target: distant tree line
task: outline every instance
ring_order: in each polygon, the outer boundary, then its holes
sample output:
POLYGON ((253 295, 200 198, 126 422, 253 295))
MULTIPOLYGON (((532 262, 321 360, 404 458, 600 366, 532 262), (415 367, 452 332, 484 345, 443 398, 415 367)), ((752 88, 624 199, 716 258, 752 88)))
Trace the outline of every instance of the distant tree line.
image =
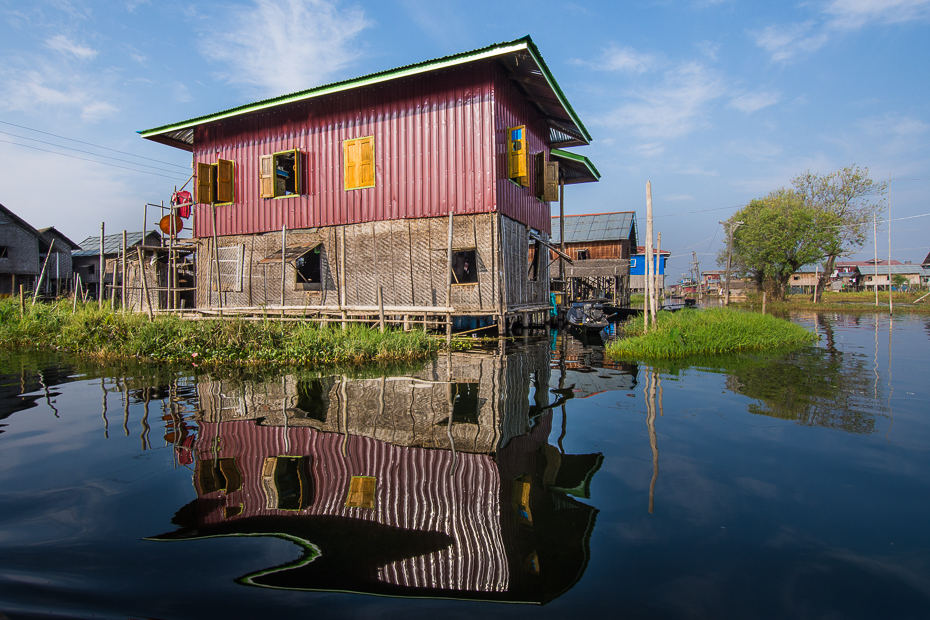
MULTIPOLYGON (((759 289, 775 299, 784 299, 792 274, 804 266, 821 262, 822 270, 814 291, 814 301, 819 301, 839 258, 853 254, 865 244, 873 220, 883 209, 882 198, 888 184, 876 182, 870 178, 868 169, 853 165, 825 175, 814 174, 809 170, 793 178, 790 188, 780 188, 752 201, 733 215, 727 223, 732 231, 732 271, 735 276, 751 279, 759 289)), ((726 263, 727 247, 718 254, 718 264, 726 263)))

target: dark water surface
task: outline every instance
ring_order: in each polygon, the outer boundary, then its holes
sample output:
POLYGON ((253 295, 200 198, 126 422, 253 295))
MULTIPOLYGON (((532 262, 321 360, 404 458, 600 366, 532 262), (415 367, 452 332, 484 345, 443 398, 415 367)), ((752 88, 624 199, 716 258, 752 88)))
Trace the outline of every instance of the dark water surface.
POLYGON ((716 358, 661 365, 605 363, 602 350, 566 336, 520 340, 494 350, 455 354, 410 369, 343 373, 298 371, 273 375, 145 366, 104 367, 57 356, 0 354, 0 612, 11 618, 56 616, 110 618, 405 617, 432 612, 444 618, 601 615, 640 618, 930 618, 930 318, 809 314, 793 318, 822 335, 819 345, 785 355, 716 358))

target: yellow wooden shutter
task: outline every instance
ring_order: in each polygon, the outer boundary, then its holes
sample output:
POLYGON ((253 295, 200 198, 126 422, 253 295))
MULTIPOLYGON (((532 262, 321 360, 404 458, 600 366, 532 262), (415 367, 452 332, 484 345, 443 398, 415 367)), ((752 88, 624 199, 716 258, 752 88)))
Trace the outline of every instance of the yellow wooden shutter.
POLYGON ((196 202, 203 204, 211 204, 215 202, 213 194, 213 165, 208 163, 197 163, 197 195, 196 202))
POLYGON ((558 162, 549 161, 545 162, 544 183, 544 195, 543 200, 547 202, 559 201, 559 166, 558 162))
POLYGON ((525 126, 520 126, 512 127, 507 130, 508 145, 508 177, 516 181, 524 186, 528 186, 527 167, 527 143, 525 126))
POLYGON ((303 193, 301 170, 301 154, 299 150, 295 149, 294 152, 294 192, 299 195, 303 193))
POLYGON ((346 507, 374 508, 374 497, 376 486, 376 478, 368 476, 353 476, 350 480, 350 487, 347 496, 346 503, 346 507))
POLYGON ((374 140, 373 136, 363 138, 359 139, 358 187, 373 187, 375 183, 374 148, 374 140))
POLYGON ((216 170, 217 178, 217 185, 216 196, 217 202, 228 203, 234 201, 234 177, 233 172, 234 164, 231 160, 218 159, 216 170))
POLYGON ((344 188, 347 190, 358 187, 358 166, 359 140, 346 140, 344 143, 344 188))
POLYGON ((545 201, 545 177, 546 165, 545 152, 541 151, 534 155, 534 184, 533 191, 535 196, 540 200, 545 201))
POLYGON ((270 198, 274 197, 274 166, 273 155, 264 155, 260 157, 260 196, 263 198, 270 198))

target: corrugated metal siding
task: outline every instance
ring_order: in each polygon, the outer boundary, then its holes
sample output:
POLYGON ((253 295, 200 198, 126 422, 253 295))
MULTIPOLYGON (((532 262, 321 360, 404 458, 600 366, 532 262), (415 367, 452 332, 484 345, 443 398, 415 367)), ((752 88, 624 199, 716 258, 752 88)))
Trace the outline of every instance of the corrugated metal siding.
POLYGON ((536 171, 534 153, 550 150, 546 141, 549 134, 549 128, 529 101, 524 97, 504 74, 502 69, 498 68, 495 80, 494 100, 495 104, 495 140, 497 191, 498 208, 500 212, 517 221, 549 234, 550 230, 550 204, 539 201, 534 195, 533 188, 536 171), (507 129, 518 125, 526 125, 527 136, 529 187, 521 187, 507 179, 507 129))
POLYGON ((198 460, 234 457, 243 482, 241 488, 227 494, 220 491, 200 496, 219 500, 209 513, 201 516, 201 524, 208 525, 245 518, 272 515, 320 515, 348 517, 411 530, 444 532, 455 541, 452 546, 440 551, 395 562, 379 568, 379 578, 385 582, 407 586, 462 591, 502 592, 508 590, 509 570, 499 519, 500 479, 495 461, 486 455, 396 446, 366 437, 326 433, 307 428, 259 427, 250 421, 201 424, 197 442, 198 460), (311 505, 298 513, 267 507, 262 481, 262 465, 266 456, 309 456, 314 491, 311 505), (350 478, 356 475, 373 476, 377 479, 373 509, 345 507, 350 478), (241 514, 224 519, 224 507, 241 507, 241 514))
MULTIPOLYGON (((217 206, 217 234, 224 235, 275 231, 286 225, 290 229, 384 220, 447 215, 451 206, 457 214, 495 211, 495 131, 492 107, 494 64, 487 62, 352 91, 317 100, 302 102, 198 127, 195 132, 194 162, 214 163, 218 158, 235 161, 235 203, 217 206), (259 156, 296 148, 303 152, 305 191, 301 196, 275 199, 259 198, 259 156), (375 135, 376 182, 374 187, 344 192, 342 140, 375 135)), ((202 237, 212 235, 210 207, 197 205, 194 235, 202 237)))

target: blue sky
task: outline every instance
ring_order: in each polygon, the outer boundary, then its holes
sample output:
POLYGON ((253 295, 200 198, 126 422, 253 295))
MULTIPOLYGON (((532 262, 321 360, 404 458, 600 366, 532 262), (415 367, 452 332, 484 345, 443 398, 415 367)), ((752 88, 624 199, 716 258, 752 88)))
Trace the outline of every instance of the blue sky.
MULTIPOLYGON (((792 3, 765 3, 734 0, 603 2, 385 0, 355 3, 320 0, 258 0, 190 3, 171 0, 107 2, 0 0, 0 202, 38 227, 54 225, 76 241, 97 233, 102 220, 112 232, 141 229, 143 203, 164 201, 190 174, 190 154, 140 139, 136 131, 347 78, 531 35, 595 142, 575 150, 590 157, 603 175, 600 183, 567 188, 568 214, 636 210, 644 231, 646 180, 652 181, 657 231, 662 231, 662 248, 673 252, 668 274, 676 276, 688 269, 693 250, 704 269, 711 269, 724 237, 718 223, 753 198, 790 183, 791 177, 808 169, 824 174, 852 164, 868 167, 875 180, 891 179, 892 255, 897 260, 920 262, 930 249, 930 203, 930 179, 930 167, 930 89, 927 66, 930 55, 930 0, 814 0, 792 3)), ((878 245, 880 256, 888 254, 887 228, 883 226, 878 245)), ((871 244, 857 256, 872 256, 871 244)))

